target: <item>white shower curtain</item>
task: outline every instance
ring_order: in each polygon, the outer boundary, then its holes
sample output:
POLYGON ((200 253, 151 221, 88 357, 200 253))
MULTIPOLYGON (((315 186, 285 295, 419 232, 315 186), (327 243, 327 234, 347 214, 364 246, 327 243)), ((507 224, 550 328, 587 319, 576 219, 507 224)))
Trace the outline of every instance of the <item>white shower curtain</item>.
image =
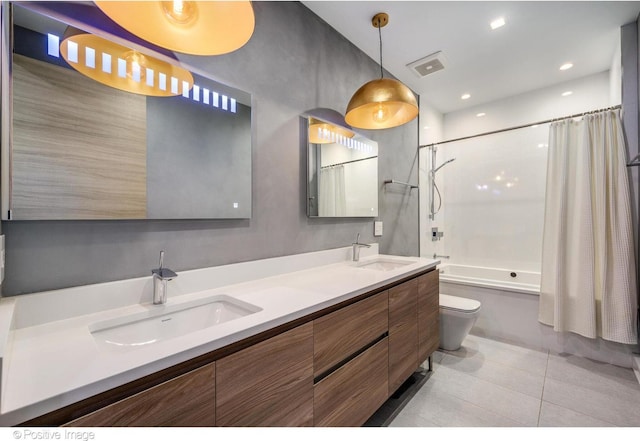
POLYGON ((346 216, 346 199, 345 176, 344 165, 337 166, 332 166, 321 169, 319 187, 319 216, 346 216))
POLYGON ((591 338, 601 337, 606 340, 633 345, 637 342, 636 316, 637 312, 637 296, 630 195, 624 141, 619 111, 609 110, 596 114, 586 115, 579 121, 568 119, 551 124, 548 157, 542 260, 541 290, 539 309, 539 321, 552 327, 559 332, 569 331, 591 338))

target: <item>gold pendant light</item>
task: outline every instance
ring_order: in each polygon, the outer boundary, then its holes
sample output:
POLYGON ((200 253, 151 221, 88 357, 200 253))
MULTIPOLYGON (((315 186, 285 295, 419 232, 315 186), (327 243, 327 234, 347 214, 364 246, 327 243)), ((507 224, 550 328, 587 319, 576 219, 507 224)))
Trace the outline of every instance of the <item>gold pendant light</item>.
POLYGON ((95 35, 86 33, 72 27, 68 27, 63 36, 60 46, 60 53, 70 66, 79 72, 103 84, 125 91, 148 96, 172 96, 184 94, 185 90, 189 90, 193 87, 194 81, 192 74, 187 70, 110 41, 95 35))
POLYGON ((175 0, 173 1, 98 1, 94 2, 103 12, 122 27, 141 38, 154 44, 172 51, 197 55, 219 55, 234 51, 246 44, 253 34, 255 23, 254 12, 250 1, 193 1, 175 0))
POLYGON ((414 119, 418 114, 418 107, 416 99, 412 91, 402 83, 394 79, 383 78, 381 28, 388 24, 388 15, 384 13, 378 13, 371 19, 374 27, 378 28, 380 39, 380 60, 381 78, 367 83, 358 89, 348 104, 345 118, 346 122, 353 127, 365 129, 385 129, 402 125, 414 119))

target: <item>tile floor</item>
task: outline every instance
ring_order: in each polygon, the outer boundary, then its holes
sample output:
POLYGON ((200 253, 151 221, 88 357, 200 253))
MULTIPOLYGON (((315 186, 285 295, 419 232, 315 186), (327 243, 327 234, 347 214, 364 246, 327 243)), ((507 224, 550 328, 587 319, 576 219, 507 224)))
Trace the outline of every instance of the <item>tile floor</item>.
POLYGON ((436 352, 433 357, 434 365, 432 374, 412 392, 413 396, 387 425, 393 427, 605 427, 619 426, 640 427, 640 385, 631 369, 626 369, 570 355, 543 352, 469 335, 458 352, 436 352))

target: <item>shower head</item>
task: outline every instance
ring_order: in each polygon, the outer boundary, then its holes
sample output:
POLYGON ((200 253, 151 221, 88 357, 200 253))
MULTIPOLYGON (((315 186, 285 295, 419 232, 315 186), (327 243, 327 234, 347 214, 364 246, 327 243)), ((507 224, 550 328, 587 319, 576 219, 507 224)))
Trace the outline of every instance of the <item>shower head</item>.
POLYGON ((432 173, 433 174, 435 175, 436 172, 443 167, 449 163, 454 161, 457 158, 453 158, 446 161, 442 164, 433 170, 432 173))

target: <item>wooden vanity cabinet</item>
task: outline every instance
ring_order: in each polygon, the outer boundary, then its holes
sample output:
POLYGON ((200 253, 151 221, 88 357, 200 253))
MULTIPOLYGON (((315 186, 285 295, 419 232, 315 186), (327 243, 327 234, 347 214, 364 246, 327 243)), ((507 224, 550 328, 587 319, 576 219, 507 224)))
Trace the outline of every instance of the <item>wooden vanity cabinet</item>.
POLYGON ((261 342, 216 361, 217 366, 216 381, 216 425, 221 426, 313 426, 313 326, 310 322, 261 342))
POLYGON ((439 325, 440 321, 439 308, 439 274, 438 270, 434 270, 418 277, 418 358, 419 364, 423 362, 439 347, 439 325))
POLYGON ((389 395, 396 391, 401 384, 418 368, 418 282, 416 278, 408 281, 389 289, 389 395))
POLYGON ((209 364, 100 409, 94 412, 65 424, 71 427, 113 427, 136 426, 140 427, 159 426, 213 426, 215 422, 215 398, 216 394, 215 385, 215 361, 209 364))
MULTIPOLYGON (((124 385, 116 391, 110 391, 32 420, 35 425, 98 426, 361 426, 437 348, 439 341, 439 304, 438 271, 434 270, 375 292, 333 307, 326 313, 320 311, 296 327, 285 326, 286 330, 249 345, 238 345, 239 349, 228 348, 218 357, 214 354, 201 366, 175 377, 166 375, 160 383, 129 396, 124 385), (105 406, 72 421, 86 409, 96 409, 101 403, 105 406)), ((142 378, 141 382, 155 382, 157 378, 142 378)), ((188 368, 178 366, 176 374, 188 368)))
POLYGON ((314 426, 360 426, 388 399, 388 291, 384 291, 314 320, 314 426))

